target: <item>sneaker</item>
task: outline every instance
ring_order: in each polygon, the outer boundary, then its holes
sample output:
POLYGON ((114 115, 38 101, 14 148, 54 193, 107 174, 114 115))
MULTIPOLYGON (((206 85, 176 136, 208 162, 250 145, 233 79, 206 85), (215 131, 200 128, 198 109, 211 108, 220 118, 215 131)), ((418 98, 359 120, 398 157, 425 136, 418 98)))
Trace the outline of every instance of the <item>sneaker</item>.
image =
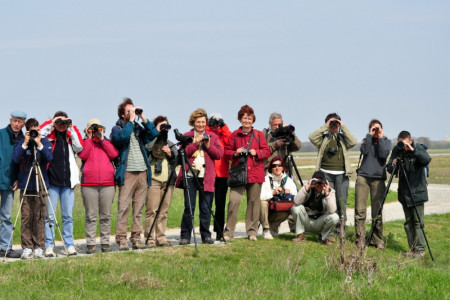
POLYGON ((119 251, 125 251, 129 250, 129 245, 127 241, 126 241, 122 243, 119 243, 119 251))
POLYGON ((210 238, 212 237, 207 237, 201 241, 203 242, 201 243, 206 244, 214 244, 214 241, 210 238))
POLYGON ((251 241, 257 241, 257 237, 255 235, 251 235, 247 238, 251 241))
POLYGON ((264 228, 262 237, 265 239, 269 240, 273 240, 273 237, 270 232, 269 229, 265 229, 264 228))
POLYGON ((74 246, 70 246, 68 247, 66 252, 67 256, 73 256, 77 255, 77 252, 74 246))
POLYGON ((146 249, 148 247, 140 240, 136 240, 138 241, 133 241, 132 244, 132 248, 136 250, 146 249))
POLYGON ((0 251, 0 257, 5 257, 5 254, 7 258, 19 258, 22 256, 17 252, 16 252, 12 249, 11 249, 7 251, 1 250, 0 251))
POLYGON ((95 253, 96 247, 96 245, 87 245, 86 248, 86 254, 91 254, 95 253))
POLYGON ((111 252, 111 248, 109 244, 101 244, 101 249, 103 253, 111 252))
POLYGON ((167 241, 166 241, 164 242, 155 244, 159 247, 169 247, 173 245, 169 242, 167 241))
POLYGON ((377 248, 375 249, 381 250, 385 250, 385 248, 383 244, 378 244, 374 246, 377 248))
POLYGON ((296 238, 292 239, 292 242, 296 243, 305 241, 306 239, 306 234, 304 233, 300 233, 302 234, 298 234, 296 238))
POLYGON ((40 248, 36 248, 34 251, 34 258, 39 259, 44 258, 44 251, 40 248))
POLYGON ((414 254, 414 258, 419 259, 423 259, 425 255, 425 251, 416 251, 414 254))
POLYGON ((223 239, 225 242, 229 242, 231 239, 232 238, 228 236, 224 236, 223 239))
POLYGON ((179 243, 179 245, 183 246, 186 245, 187 245, 191 242, 187 239, 181 239, 179 243))
POLYGON ((269 229, 270 233, 272 236, 273 237, 278 237, 279 235, 279 233, 270 227, 269 229))
POLYGON ((155 248, 157 246, 155 242, 153 241, 149 241, 147 244, 147 248, 155 248))
POLYGON ((29 248, 25 248, 23 251, 22 256, 21 254, 21 259, 32 259, 33 257, 33 253, 32 249, 29 248))
POLYGON ((44 256, 47 257, 55 257, 55 254, 53 250, 53 247, 49 247, 45 249, 45 253, 44 256))

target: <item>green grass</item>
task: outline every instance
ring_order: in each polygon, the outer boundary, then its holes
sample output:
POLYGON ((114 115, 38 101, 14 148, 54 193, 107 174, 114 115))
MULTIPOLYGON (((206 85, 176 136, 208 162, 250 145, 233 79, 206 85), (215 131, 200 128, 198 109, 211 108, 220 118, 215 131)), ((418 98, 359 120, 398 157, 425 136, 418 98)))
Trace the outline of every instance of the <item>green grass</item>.
MULTIPOLYGON (((448 249, 450 245, 448 230, 450 226, 450 214, 427 216, 425 220, 427 234, 436 262, 431 262, 428 252, 424 260, 414 260, 402 257, 401 253, 407 250, 405 235, 401 221, 385 223, 386 250, 382 252, 369 247, 364 258, 359 258, 360 267, 353 271, 340 265, 338 244, 330 248, 318 244, 316 235, 308 235, 307 241, 301 244, 289 242, 293 235, 285 234, 271 241, 259 239, 256 243, 243 239, 238 239, 225 245, 200 245, 198 253, 190 246, 122 253, 97 254, 87 257, 24 261, 3 264, 0 279, 1 297, 6 299, 27 298, 66 298, 135 299, 139 298, 166 299, 296 299, 409 299, 448 299, 450 295, 449 281, 450 277, 449 266, 450 255, 448 249), (375 265, 375 269, 363 267, 375 265)), ((353 237, 349 236, 345 245, 346 253, 346 263, 350 262, 350 257, 356 257, 358 252, 353 242, 353 237)))

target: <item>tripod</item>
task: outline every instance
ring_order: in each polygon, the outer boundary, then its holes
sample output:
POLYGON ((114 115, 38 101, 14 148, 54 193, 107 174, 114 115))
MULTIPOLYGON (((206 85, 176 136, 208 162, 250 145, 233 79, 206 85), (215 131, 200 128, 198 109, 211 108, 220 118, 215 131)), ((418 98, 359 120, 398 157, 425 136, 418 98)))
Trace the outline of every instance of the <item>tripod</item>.
POLYGON ((288 176, 293 179, 293 174, 292 169, 294 169, 295 173, 297 176, 301 185, 302 186, 303 186, 303 182, 302 180, 296 164, 291 152, 288 148, 288 145, 290 144, 286 144, 287 155, 284 158, 286 162, 285 164, 288 171, 288 176))
POLYGON ((403 164, 403 160, 401 158, 397 158, 397 162, 395 165, 390 177, 381 203, 378 211, 375 218, 372 215, 372 222, 370 231, 365 244, 362 250, 364 249, 367 244, 371 241, 374 231, 375 226, 376 227, 377 223, 381 217, 381 213, 391 185, 394 175, 400 170, 405 179, 407 187, 413 203, 416 216, 420 224, 420 228, 424 236, 431 259, 434 260, 424 229, 424 224, 422 219, 421 221, 417 208, 416 202, 413 195, 405 169, 403 164))
MULTIPOLYGON (((50 221, 50 217, 46 206, 46 202, 48 202, 54 217, 55 225, 58 229, 61 239, 63 240, 61 231, 58 223, 56 217, 56 215, 51 202, 49 198, 49 194, 43 177, 41 169, 39 165, 39 161, 37 158, 37 149, 35 143, 33 146, 33 151, 34 155, 30 170, 28 175, 27 180, 20 203, 18 211, 14 222, 13 229, 11 233, 7 249, 9 249, 12 242, 14 231, 16 227, 19 216, 25 197, 32 196, 36 196, 35 194, 27 194, 28 190, 28 186, 33 172, 35 173, 36 186, 37 197, 40 198, 39 195, 42 186, 44 193, 45 201, 42 201, 42 197, 40 200, 43 204, 46 213, 46 217, 48 221, 53 242, 56 240, 53 234, 52 226, 50 221)), ((67 254, 66 244, 63 243, 65 249, 67 254)), ((4 259, 6 258, 6 250, 4 259)))

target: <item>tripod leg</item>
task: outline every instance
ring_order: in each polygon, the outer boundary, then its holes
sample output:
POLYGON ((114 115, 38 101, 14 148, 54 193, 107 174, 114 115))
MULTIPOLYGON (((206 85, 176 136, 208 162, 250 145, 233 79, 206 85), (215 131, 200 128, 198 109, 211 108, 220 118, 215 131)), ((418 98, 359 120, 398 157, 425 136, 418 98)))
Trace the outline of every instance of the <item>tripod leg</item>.
MULTIPOLYGON (((288 159, 290 162, 290 164, 288 164, 292 167, 289 169, 293 168, 298 178, 301 185, 302 186, 304 185, 301 177, 296 164, 294 159, 292 155, 293 154, 289 154, 288 159)), ((292 172, 290 169, 290 174, 292 174, 292 172)), ((292 176, 291 178, 294 176, 290 175, 292 176)))

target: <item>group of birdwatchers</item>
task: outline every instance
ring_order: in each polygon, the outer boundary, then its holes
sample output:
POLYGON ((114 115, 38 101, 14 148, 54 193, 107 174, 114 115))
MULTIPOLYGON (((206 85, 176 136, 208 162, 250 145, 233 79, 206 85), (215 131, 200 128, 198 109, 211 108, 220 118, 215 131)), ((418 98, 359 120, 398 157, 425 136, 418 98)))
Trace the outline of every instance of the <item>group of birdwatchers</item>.
MULTIPOLYGON (((149 121, 141 107, 136 107, 131 99, 125 98, 118 108, 118 119, 108 138, 105 127, 100 120, 94 118, 89 120, 84 131, 80 131, 65 111, 57 111, 52 119, 42 123, 21 111, 12 111, 9 125, 0 130, 0 186, 1 196, 0 219, 0 256, 28 259, 54 256, 55 226, 63 240, 66 255, 76 255, 73 233, 74 188, 80 184, 85 210, 86 254, 96 253, 97 220, 100 228, 100 247, 102 252, 110 252, 111 210, 117 186, 119 191, 115 240, 121 250, 137 249, 172 246, 165 235, 168 215, 174 187, 184 189, 185 208, 181 220, 180 245, 190 244, 193 230, 193 219, 198 194, 201 241, 205 244, 214 244, 210 229, 213 198, 215 203, 214 232, 217 241, 230 241, 234 236, 239 207, 245 192, 247 201, 245 225, 249 241, 257 241, 258 226, 263 226, 262 239, 272 239, 278 235, 280 224, 288 219, 291 231, 297 234, 292 242, 301 243, 306 240, 306 233, 318 234, 318 242, 328 246, 333 245, 341 217, 345 220, 350 176, 352 172, 348 150, 357 144, 357 140, 336 112, 328 114, 323 125, 309 135, 310 142, 319 150, 314 175, 298 190, 292 170, 291 153, 300 150, 301 142, 295 134, 293 126, 284 125, 281 113, 272 113, 269 118, 269 127, 259 131, 253 127, 256 117, 251 106, 243 105, 236 116, 242 125, 232 133, 220 113, 208 114, 200 108, 191 113, 188 122, 192 129, 182 135, 178 144, 168 140, 169 120, 162 114, 149 121), (14 192, 20 189, 21 235, 22 254, 12 249, 12 212, 14 192), (239 165, 245 166, 232 176, 241 178, 241 184, 230 184, 231 170, 239 169, 239 165), (58 227, 55 218, 59 199, 63 228, 58 227), (130 208, 132 213, 131 236, 127 233, 130 208), (293 203, 286 209, 275 209, 283 203, 293 203), (229 198, 226 220, 225 209, 228 190, 229 198), (141 218, 145 206, 145 229, 141 218), (83 162, 79 169, 76 156, 83 162)), ((405 172, 399 172, 398 199, 402 205, 405 216, 405 227, 409 248, 405 255, 417 258, 424 257, 425 246, 424 233, 420 230, 424 220, 424 204, 428 199, 425 168, 431 161, 424 145, 415 142, 408 131, 399 132, 397 139, 399 144, 392 149, 391 141, 384 135, 382 123, 375 118, 369 123, 367 136, 361 142, 355 193, 355 217, 356 243, 359 248, 366 247, 366 208, 370 193, 372 216, 378 218, 368 245, 384 250, 382 214, 381 208, 386 188, 387 173, 397 172, 401 163, 405 172)))

